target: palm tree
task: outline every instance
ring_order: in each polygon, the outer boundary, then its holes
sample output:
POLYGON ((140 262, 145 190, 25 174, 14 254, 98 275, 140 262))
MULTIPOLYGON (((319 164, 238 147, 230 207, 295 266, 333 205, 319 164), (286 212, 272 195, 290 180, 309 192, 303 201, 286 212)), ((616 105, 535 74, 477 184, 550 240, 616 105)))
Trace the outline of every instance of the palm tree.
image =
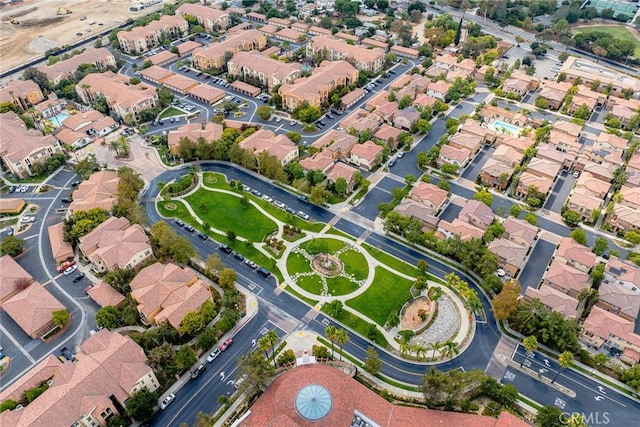
POLYGON ((130 148, 131 144, 129 138, 123 135, 120 135, 117 140, 117 142, 119 146, 123 153, 123 157, 126 157, 130 148))
POLYGON ((337 335, 337 329, 334 325, 330 325, 325 328, 325 335, 327 339, 331 342, 332 352, 332 360, 334 357, 334 345, 336 341, 337 335))
POLYGON ((275 347, 277 344, 279 340, 279 336, 277 334, 275 330, 271 330, 260 339, 264 339, 268 344, 271 350, 271 354, 273 358, 274 366, 275 367, 277 367, 275 357, 275 347))
MULTIPOLYGON (((573 361, 574 357, 572 353, 568 351, 564 351, 566 352, 561 353, 558 358, 558 362, 561 368, 561 369, 565 369, 569 367, 573 361)), ((552 381, 552 383, 554 383, 558 376, 560 372, 560 368, 554 377, 552 381)))
POLYGON ((429 344, 429 346, 433 351, 433 353, 432 358, 435 359, 435 353, 442 348, 443 344, 439 341, 434 341, 429 344))
POLYGON ((118 156, 120 155, 120 145, 118 141, 119 140, 112 140, 109 142, 108 149, 111 151, 115 151, 117 157, 118 156))
POLYGON ((271 347, 270 343, 266 336, 266 335, 260 338, 259 338, 256 344, 258 349, 264 353, 267 360, 269 356, 268 351, 271 347))
POLYGON ((451 358, 459 352, 457 343, 451 340, 447 340, 443 345, 443 349, 442 354, 445 358, 451 358))
POLYGON ((419 359, 421 359, 420 355, 421 355, 422 353, 423 357, 427 350, 427 347, 420 343, 416 343, 413 347, 413 351, 416 353, 416 357, 419 359))
MULTIPOLYGON (((342 353, 342 349, 345 344, 349 341, 349 335, 347 330, 345 329, 338 329, 336 333, 335 342, 339 345, 340 349, 340 353, 342 353)), ((342 360, 342 354, 340 354, 340 360, 342 360)))
POLYGON ((548 311, 539 299, 534 299, 519 305, 515 315, 517 324, 520 325, 521 329, 527 333, 530 333, 537 330, 542 317, 545 316, 548 311))
POLYGON ((411 346, 408 340, 407 339, 403 339, 400 343, 400 352, 402 356, 403 356, 409 352, 411 348, 411 346))
MULTIPOLYGON (((536 337, 534 336, 527 336, 523 341, 524 348, 525 348, 527 352, 531 352, 535 351, 538 347, 538 342, 536 337)), ((520 366, 522 367, 525 359, 523 356, 523 358, 520 366)))

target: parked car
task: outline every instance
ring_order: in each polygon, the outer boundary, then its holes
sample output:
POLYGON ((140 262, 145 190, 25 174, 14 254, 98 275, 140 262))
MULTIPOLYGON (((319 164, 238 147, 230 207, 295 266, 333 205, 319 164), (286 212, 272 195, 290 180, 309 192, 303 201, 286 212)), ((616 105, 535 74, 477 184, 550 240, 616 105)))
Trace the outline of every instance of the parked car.
POLYGON ((67 204, 71 203, 72 200, 68 198, 62 198, 60 203, 67 204))
POLYGON ((309 201, 308 197, 304 195, 300 195, 299 194, 298 199, 303 202, 308 203, 309 201))
POLYGON ((257 268, 257 264, 251 260, 250 259, 246 259, 245 262, 246 265, 253 269, 257 268))
POLYGON ((189 225, 185 225, 185 227, 184 227, 187 231, 192 232, 196 229, 193 226, 189 225))
POLYGON ((29 223, 34 223, 36 219, 35 216, 32 216, 26 215, 22 217, 19 222, 24 224, 29 223))
POLYGON ((289 125, 291 126, 295 126, 296 124, 296 122, 292 120, 293 121, 290 121, 289 125))
POLYGON ((397 157, 399 159, 403 157, 405 153, 404 151, 399 151, 397 157))
POLYGON ((165 410, 168 406, 175 398, 175 394, 171 393, 171 394, 164 398, 159 405, 159 406, 161 410, 165 410))
POLYGON ((206 371, 206 367, 204 364, 200 364, 198 367, 191 371, 191 378, 194 379, 198 377, 205 369, 206 371))
POLYGON ((88 286, 84 289, 84 293, 87 294, 88 294, 88 292, 92 289, 94 285, 92 284, 88 286))
POLYGON ((330 114, 328 113, 324 116, 328 119, 333 119, 333 116, 330 114))
POLYGON ((74 181, 71 183, 71 187, 76 187, 78 186, 80 182, 78 181, 74 181))
POLYGON ((76 359, 76 357, 73 351, 69 350, 67 347, 63 347, 60 351, 62 356, 67 360, 71 361, 75 361, 76 359))
POLYGON ((233 341, 231 337, 230 336, 220 347, 220 349, 222 352, 229 348, 232 345, 233 341))
POLYGON ((276 207, 283 208, 286 206, 283 202, 276 200, 274 200, 273 203, 276 207))
POLYGON ((182 227, 184 226, 184 222, 183 221, 178 219, 177 221, 176 219, 176 224, 182 227))
POLYGON ((306 213, 302 211, 298 211, 297 214, 300 217, 306 220, 309 220, 310 218, 310 216, 306 213))
POLYGON ((200 238, 204 241, 208 240, 208 236, 204 233, 202 232, 198 232, 197 234, 199 238, 200 238))
POLYGON ((233 252, 233 257, 239 261, 244 261, 244 259, 245 259, 243 255, 237 252, 233 252))
POLYGON ((83 273, 81 273, 77 275, 72 279, 73 283, 76 283, 81 281, 85 276, 85 274, 83 273))
POLYGON ((504 277, 506 274, 505 270, 504 270, 500 268, 496 270, 496 274, 500 277, 504 277))
POLYGON ((281 122, 281 118, 280 117, 276 117, 275 121, 277 122, 275 123, 280 123, 281 122))
POLYGON ((219 251, 220 250, 227 254, 231 254, 232 253, 232 249, 229 247, 225 245, 223 245, 219 247, 219 251))
POLYGON ((390 160, 388 164, 389 167, 393 167, 395 165, 396 161, 396 159, 394 158, 390 160))
POLYGON ((263 267, 261 267, 256 270, 257 273, 265 278, 268 278, 271 274, 268 270, 263 267))
POLYGON ((207 362, 210 363, 211 363, 221 354, 221 350, 218 348, 217 348, 211 352, 207 358, 207 362))
POLYGON ((269 196, 265 194, 262 197, 264 200, 270 203, 274 200, 269 196))
POLYGON ((73 260, 67 260, 57 267, 57 271, 60 272, 62 272, 75 264, 75 261, 73 260))
POLYGON ((8 228, 7 226, 6 233, 9 237, 10 236, 14 235, 14 230, 12 226, 9 226, 8 228))
POLYGON ((77 270, 77 266, 75 265, 71 265, 73 266, 69 267, 63 271, 63 275, 67 276, 73 273, 77 270))

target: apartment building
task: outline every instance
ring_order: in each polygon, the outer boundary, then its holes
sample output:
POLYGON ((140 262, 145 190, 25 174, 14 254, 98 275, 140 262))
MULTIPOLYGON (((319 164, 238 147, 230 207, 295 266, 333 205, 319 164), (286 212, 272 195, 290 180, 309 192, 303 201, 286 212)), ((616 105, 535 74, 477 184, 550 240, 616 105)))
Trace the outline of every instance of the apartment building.
POLYGON ((195 49, 193 53, 193 63, 195 67, 201 70, 212 69, 222 69, 230 58, 229 56, 242 51, 261 50, 265 48, 267 44, 267 37, 259 31, 253 30, 244 31, 236 33, 220 43, 214 44, 206 47, 195 49))
POLYGON ((239 52, 235 54, 227 64, 229 75, 240 77, 243 80, 258 80, 262 85, 270 90, 277 85, 293 83, 295 79, 300 77, 302 66, 296 63, 287 63, 263 56, 256 50, 251 52, 239 52))
POLYGON ((292 111, 305 102, 312 106, 320 107, 324 103, 328 101, 329 94, 336 88, 348 85, 358 80, 358 70, 346 61, 323 61, 321 65, 315 69, 312 75, 306 78, 301 78, 290 84, 285 84, 280 87, 279 92, 282 98, 282 105, 284 110, 292 111))
POLYGON ((118 119, 123 119, 128 116, 137 122, 140 118, 140 113, 145 110, 155 108, 158 104, 158 97, 154 88, 144 83, 133 85, 129 84, 129 78, 123 75, 115 74, 109 71, 104 73, 94 73, 86 75, 75 87, 76 93, 80 99, 84 104, 91 105, 96 98, 103 96, 106 100, 109 107, 118 119))
POLYGON ((244 149, 252 152, 257 156, 264 152, 277 158, 283 166, 293 161, 298 159, 299 153, 298 147, 284 134, 275 135, 271 130, 265 129, 260 129, 240 142, 240 147, 244 149))
POLYGON ((227 12, 220 9, 214 8, 208 6, 196 4, 192 4, 184 3, 176 10, 176 14, 184 18, 187 14, 195 17, 200 25, 203 26, 206 32, 211 32, 223 30, 229 28, 231 21, 230 16, 227 12))
POLYGON ((610 94, 619 97, 625 97, 625 92, 631 92, 634 96, 640 93, 640 79, 614 70, 604 65, 596 63, 587 59, 570 56, 563 64, 560 70, 560 74, 564 74, 567 81, 573 82, 579 79, 583 84, 589 86, 596 81, 600 83, 596 89, 598 92, 603 92, 610 87, 610 94))
POLYGON ((176 15, 164 15, 158 20, 141 27, 135 27, 128 31, 119 31, 116 35, 121 49, 125 52, 131 54, 140 54, 159 46, 165 38, 169 37, 182 35, 188 33, 188 23, 183 17, 176 15))
POLYGON ((62 79, 72 76, 79 66, 85 64, 93 65, 99 70, 104 70, 108 69, 115 70, 117 66, 115 56, 107 48, 90 48, 79 54, 60 61, 52 65, 44 65, 37 68, 47 76, 49 80, 53 85, 57 85, 62 79))
POLYGON ((58 153, 62 153, 62 148, 59 141, 54 137, 50 135, 43 135, 41 131, 33 129, 28 129, 18 115, 11 111, 0 115, 0 157, 4 164, 15 177, 24 178, 42 172, 37 169, 43 166, 47 159, 58 153), (37 164, 41 166, 33 168, 37 164))
POLYGON ((350 45, 344 40, 332 37, 322 36, 315 36, 309 42, 306 47, 306 53, 307 57, 319 56, 326 60, 335 61, 344 60, 354 66, 357 70, 377 73, 383 68, 384 62, 384 51, 376 48, 372 49, 368 49, 358 45, 350 45))
POLYGON ((0 103, 12 103, 16 105, 20 111, 25 111, 31 107, 39 103, 45 99, 40 87, 33 80, 14 80, 9 82, 6 86, 0 88, 0 103))

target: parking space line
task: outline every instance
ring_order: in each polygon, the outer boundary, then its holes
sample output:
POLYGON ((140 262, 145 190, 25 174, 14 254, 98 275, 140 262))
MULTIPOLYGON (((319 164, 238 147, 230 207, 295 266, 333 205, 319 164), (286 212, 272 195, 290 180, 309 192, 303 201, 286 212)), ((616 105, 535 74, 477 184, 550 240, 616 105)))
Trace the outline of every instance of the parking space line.
POLYGON ((13 336, 1 325, 0 324, 0 329, 8 338, 29 360, 32 364, 36 362, 34 358, 25 350, 21 344, 17 342, 13 336))

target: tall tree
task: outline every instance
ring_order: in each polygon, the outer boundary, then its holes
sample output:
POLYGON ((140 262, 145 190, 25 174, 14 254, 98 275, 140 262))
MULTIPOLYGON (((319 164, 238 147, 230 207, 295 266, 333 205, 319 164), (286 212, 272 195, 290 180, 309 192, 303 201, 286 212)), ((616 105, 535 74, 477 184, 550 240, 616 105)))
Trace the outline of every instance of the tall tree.
POLYGON ((341 328, 337 330, 336 337, 336 343, 340 348, 340 360, 342 360, 342 349, 345 344, 349 341, 349 335, 347 330, 341 328))
POLYGON ((365 371, 369 372, 370 374, 375 375, 380 372, 381 368, 381 362, 377 352, 372 346, 367 348, 366 353, 367 356, 365 361, 364 366, 365 371))
POLYGON ((338 330, 335 326, 331 325, 330 325, 325 328, 325 337, 331 342, 332 358, 333 360, 334 356, 334 347, 337 340, 337 336, 338 330))
POLYGON ((459 45, 461 36, 462 26, 463 21, 461 17, 457 28, 454 40, 454 44, 457 46, 459 45))
POLYGON ((244 393, 248 396, 253 397, 258 391, 264 387, 273 374, 274 368, 260 352, 253 351, 247 355, 242 355, 238 361, 238 371, 237 375, 236 386, 240 392, 244 393))
MULTIPOLYGON (((523 340, 523 344, 527 352, 532 352, 538 349, 538 342, 536 337, 534 336, 528 336, 523 340)), ((522 366, 524 362, 525 358, 523 357, 522 361, 520 366, 522 366)))
POLYGON ((558 362, 561 368, 556 373, 552 381, 552 383, 554 383, 560 373, 561 369, 567 369, 571 364, 574 358, 573 353, 569 352, 570 351, 566 351, 562 353, 561 353, 558 358, 558 362))

